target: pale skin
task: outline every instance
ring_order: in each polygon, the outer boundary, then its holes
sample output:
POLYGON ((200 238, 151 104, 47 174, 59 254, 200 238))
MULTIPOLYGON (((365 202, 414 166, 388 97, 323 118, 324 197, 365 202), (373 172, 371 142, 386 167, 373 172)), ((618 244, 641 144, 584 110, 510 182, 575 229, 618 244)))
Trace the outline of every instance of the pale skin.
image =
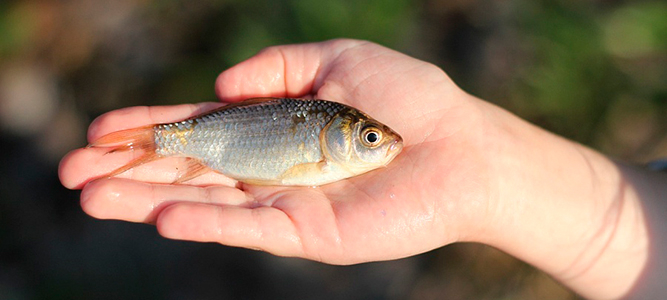
MULTIPOLYGON (((606 299, 660 294, 665 274, 666 192, 667 180, 663 174, 618 165, 599 153, 549 133, 462 91, 437 67, 372 43, 350 40, 336 40, 319 43, 271 47, 221 74, 214 85, 221 102, 228 103, 259 96, 319 98, 338 101, 358 108, 400 133, 404 140, 404 150, 388 167, 321 187, 271 187, 242 184, 213 171, 180 185, 171 184, 186 164, 185 159, 171 158, 151 162, 110 179, 104 175, 140 154, 131 152, 106 154, 106 149, 85 148, 72 151, 61 161, 60 179, 67 188, 82 189, 81 204, 84 211, 93 217, 155 224, 160 234, 167 238, 206 242, 263 250, 277 255, 301 257, 332 264, 348 264, 395 259, 422 253, 455 242, 479 242, 494 246, 541 269, 586 298, 606 299)), ((160 107, 133 107, 110 112, 93 121, 87 134, 90 142, 109 132, 156 123, 178 121, 220 105, 212 103, 160 107)))

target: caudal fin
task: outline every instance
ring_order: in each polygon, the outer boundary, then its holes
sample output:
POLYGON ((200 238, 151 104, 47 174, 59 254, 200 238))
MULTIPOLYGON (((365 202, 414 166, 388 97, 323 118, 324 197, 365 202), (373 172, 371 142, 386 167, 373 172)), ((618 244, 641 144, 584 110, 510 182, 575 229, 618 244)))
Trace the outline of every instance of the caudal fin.
POLYGON ((108 174, 109 177, 115 176, 135 167, 148 162, 161 158, 155 151, 156 149, 153 126, 142 127, 114 132, 105 135, 88 145, 87 148, 112 148, 106 153, 111 153, 120 151, 137 150, 143 150, 144 152, 141 156, 133 160, 108 174))
POLYGON ((155 150, 154 131, 153 126, 145 126, 147 127, 142 127, 118 131, 107 134, 89 144, 87 148, 95 147, 98 148, 113 148, 109 151, 111 152, 132 150, 134 149, 149 150, 155 150))

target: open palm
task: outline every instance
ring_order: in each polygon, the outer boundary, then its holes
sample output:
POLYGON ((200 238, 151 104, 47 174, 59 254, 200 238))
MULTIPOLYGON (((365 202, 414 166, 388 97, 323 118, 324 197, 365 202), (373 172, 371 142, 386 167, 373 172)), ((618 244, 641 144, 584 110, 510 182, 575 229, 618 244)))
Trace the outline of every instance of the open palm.
MULTIPOLYGON (((321 43, 272 47, 222 73, 215 84, 218 95, 225 103, 260 96, 311 97, 341 102, 360 109, 397 131, 404 139, 405 149, 389 166, 360 176, 316 188, 255 186, 240 183, 213 172, 181 185, 171 184, 184 164, 184 159, 168 158, 147 164, 113 178, 102 176, 130 160, 134 152, 106 154, 105 149, 77 149, 63 159, 60 170, 61 181, 69 188, 82 188, 82 208, 94 217, 156 224, 160 233, 169 238, 199 241, 213 241, 228 245, 260 249, 279 255, 296 256, 338 264, 344 264, 398 258, 423 252, 455 241, 474 239, 475 227, 487 208, 489 181, 487 159, 482 154, 484 129, 478 101, 457 88, 441 70, 434 66, 371 43, 351 40, 335 40, 321 43)), ((89 128, 89 141, 110 132, 149 124, 177 121, 219 105, 214 103, 165 107, 135 107, 110 112, 97 119, 89 128)))

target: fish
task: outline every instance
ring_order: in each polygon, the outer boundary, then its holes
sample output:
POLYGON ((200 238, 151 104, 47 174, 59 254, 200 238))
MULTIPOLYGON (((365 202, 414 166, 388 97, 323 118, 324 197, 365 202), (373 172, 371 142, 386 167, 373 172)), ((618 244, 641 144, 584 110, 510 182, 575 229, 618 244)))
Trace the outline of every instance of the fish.
POLYGON ((135 150, 143 150, 142 155, 106 175, 113 177, 145 163, 166 157, 187 157, 187 166, 173 183, 180 184, 211 171, 221 173, 238 181, 256 185, 301 186, 318 186, 363 174, 388 165, 403 149, 403 139, 398 133, 358 109, 329 100, 288 98, 254 98, 224 106, 178 122, 158 124, 113 132, 103 136, 89 144, 88 148, 111 148, 107 153, 135 150))

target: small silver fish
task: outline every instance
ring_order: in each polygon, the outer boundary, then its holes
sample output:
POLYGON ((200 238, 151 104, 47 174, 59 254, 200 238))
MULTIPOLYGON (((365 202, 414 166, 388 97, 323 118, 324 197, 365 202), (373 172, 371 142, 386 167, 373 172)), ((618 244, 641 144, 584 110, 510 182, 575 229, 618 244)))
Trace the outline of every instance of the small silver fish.
POLYGON ((257 98, 221 107, 201 115, 178 122, 154 125, 110 133, 93 142, 87 147, 113 147, 110 152, 137 149, 146 150, 142 156, 111 172, 108 176, 115 176, 141 164, 164 157, 174 156, 190 158, 187 170, 177 178, 176 183, 183 182, 213 170, 240 181, 260 185, 283 185, 316 186, 355 176, 385 166, 393 160, 403 148, 402 138, 394 131, 356 109, 339 103, 323 100, 276 98, 257 98))

